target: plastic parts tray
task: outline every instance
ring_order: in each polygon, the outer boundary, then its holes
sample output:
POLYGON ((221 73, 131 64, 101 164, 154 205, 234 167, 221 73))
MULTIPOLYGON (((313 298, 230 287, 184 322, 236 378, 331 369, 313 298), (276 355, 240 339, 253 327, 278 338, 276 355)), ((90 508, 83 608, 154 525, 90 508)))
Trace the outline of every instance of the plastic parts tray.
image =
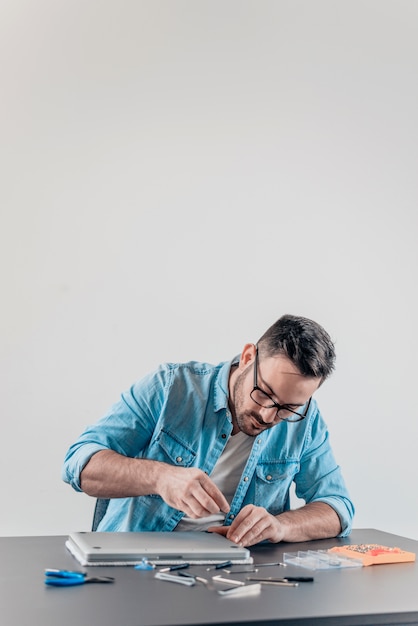
POLYGON ((362 561, 354 558, 349 558, 328 552, 327 550, 318 550, 316 551, 311 550, 307 551, 301 551, 284 553, 283 557, 284 563, 298 566, 313 570, 326 570, 331 569, 361 567, 363 566, 362 561))

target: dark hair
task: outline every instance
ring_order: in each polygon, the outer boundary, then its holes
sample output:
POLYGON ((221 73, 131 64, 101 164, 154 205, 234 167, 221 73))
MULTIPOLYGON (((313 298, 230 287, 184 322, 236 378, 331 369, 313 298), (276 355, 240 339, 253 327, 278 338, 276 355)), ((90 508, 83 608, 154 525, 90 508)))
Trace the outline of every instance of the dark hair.
POLYGON ((335 351, 333 342, 327 332, 317 323, 304 317, 289 315, 283 315, 262 335, 257 344, 260 352, 265 356, 275 356, 279 354, 286 355, 304 376, 320 377, 324 381, 332 372, 335 365, 335 351))

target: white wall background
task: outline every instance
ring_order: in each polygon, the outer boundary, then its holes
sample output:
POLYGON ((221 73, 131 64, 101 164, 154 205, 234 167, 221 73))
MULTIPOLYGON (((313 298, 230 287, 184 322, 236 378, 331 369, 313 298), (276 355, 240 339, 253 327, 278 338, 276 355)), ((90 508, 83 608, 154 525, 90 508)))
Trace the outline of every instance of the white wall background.
POLYGON ((90 528, 94 500, 61 483, 61 465, 66 450, 88 423, 96 420, 129 384, 162 361, 198 359, 216 362, 231 358, 285 312, 310 316, 324 325, 337 343, 338 370, 319 393, 322 410, 356 507, 355 527, 374 527, 418 539, 417 456, 417 347, 418 3, 414 0, 37 0, 0 0, 0 17, 1 401, 1 535, 61 534, 90 528))

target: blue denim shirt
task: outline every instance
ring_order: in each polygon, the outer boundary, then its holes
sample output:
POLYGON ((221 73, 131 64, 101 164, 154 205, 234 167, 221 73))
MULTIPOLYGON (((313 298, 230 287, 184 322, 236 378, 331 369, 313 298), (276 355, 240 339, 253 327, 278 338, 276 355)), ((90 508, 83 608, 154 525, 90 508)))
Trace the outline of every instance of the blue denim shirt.
MULTIPOLYGON (((183 467, 197 467, 210 475, 227 442, 232 430, 231 415, 228 406, 228 383, 231 364, 238 362, 236 357, 232 362, 226 362, 216 365, 194 362, 178 364, 164 364, 131 387, 103 418, 86 430, 67 452, 63 469, 63 479, 80 492, 80 473, 93 454, 103 449, 111 449, 128 457, 152 459, 183 467)), ((307 417, 296 424, 282 422, 255 437, 251 451, 224 523, 228 526, 244 505, 251 503, 266 508, 273 516, 290 509, 289 489, 294 480, 296 488, 296 495, 307 503, 317 501, 328 503, 339 515, 342 528, 341 537, 350 533, 354 511, 339 467, 336 463, 330 446, 328 432, 315 400, 312 400, 307 417)), ((172 531, 184 514, 170 507, 159 495, 151 494, 146 496, 112 499, 98 530, 103 531, 172 531)))

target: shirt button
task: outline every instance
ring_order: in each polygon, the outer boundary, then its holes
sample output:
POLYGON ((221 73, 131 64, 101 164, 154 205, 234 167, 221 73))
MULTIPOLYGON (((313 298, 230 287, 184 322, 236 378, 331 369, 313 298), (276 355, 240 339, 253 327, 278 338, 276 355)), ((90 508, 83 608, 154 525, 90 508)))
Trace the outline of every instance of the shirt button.
POLYGON ((221 435, 224 440, 226 438, 226 434, 224 433, 221 435))
POLYGON ((176 462, 178 463, 181 463, 183 460, 181 456, 179 456, 176 458, 176 462))
POLYGON ((257 444, 260 444, 261 443, 261 439, 258 439, 257 442, 257 444))
POLYGON ((244 479, 245 482, 248 482, 249 479, 248 476, 245 476, 244 479))
POLYGON ((266 478, 266 480, 270 481, 271 479, 272 481, 272 476, 271 475, 267 475, 266 478))
POLYGON ((229 519, 234 519, 235 517, 235 515, 234 514, 230 514, 229 517, 229 519))

